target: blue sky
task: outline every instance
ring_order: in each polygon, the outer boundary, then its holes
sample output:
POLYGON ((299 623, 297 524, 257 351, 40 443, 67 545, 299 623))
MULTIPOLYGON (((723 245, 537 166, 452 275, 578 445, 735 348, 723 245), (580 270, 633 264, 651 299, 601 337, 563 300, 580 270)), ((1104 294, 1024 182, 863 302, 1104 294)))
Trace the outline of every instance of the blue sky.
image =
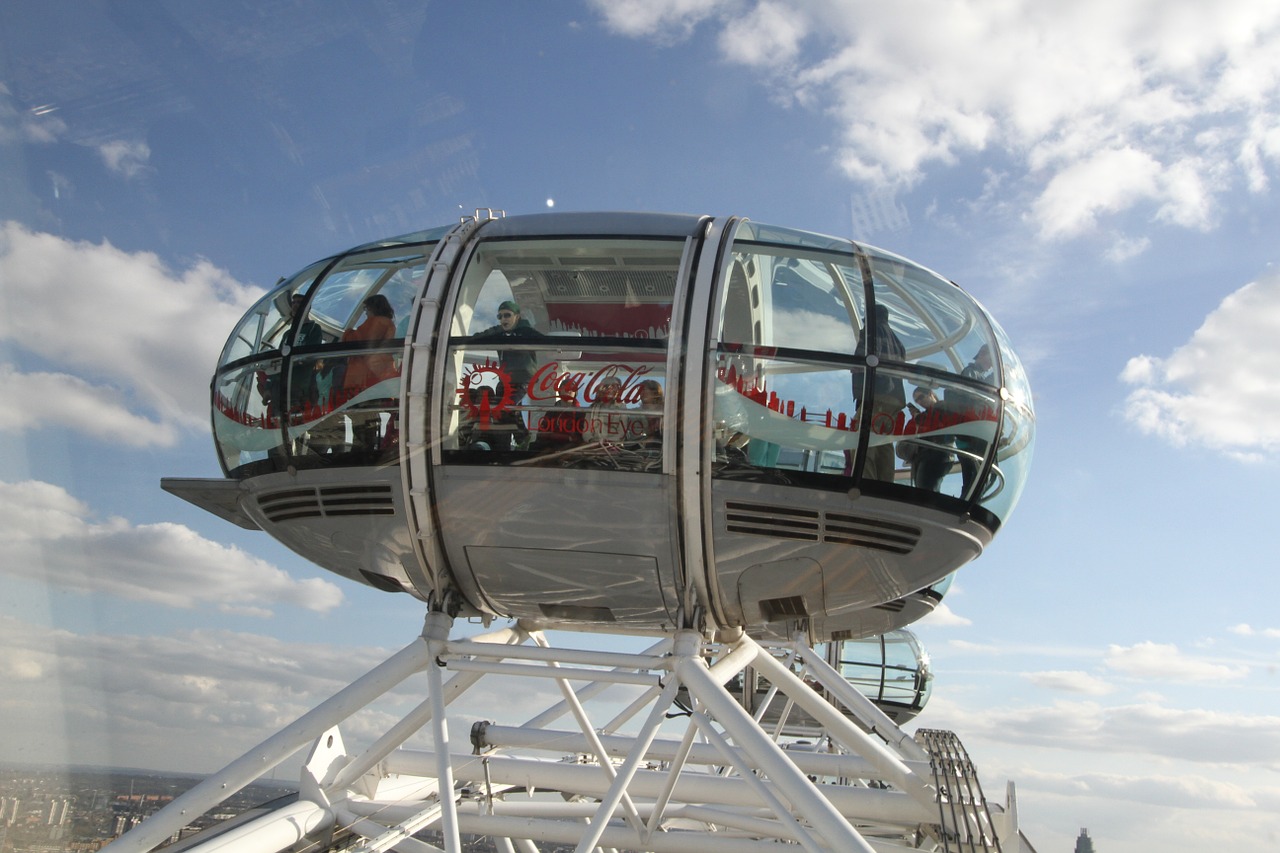
POLYGON ((0 7, 0 500, 0 759, 214 770, 411 639, 422 625, 420 604, 332 579, 265 537, 241 531, 160 491, 160 476, 218 476, 207 416, 208 381, 224 337, 261 289, 326 254, 379 237, 448 223, 480 206, 516 212, 629 209, 721 214, 865 239, 936 269, 973 293, 1002 323, 1029 370, 1040 420, 1035 463, 1019 509, 985 555, 962 571, 943 611, 916 627, 936 668, 935 695, 919 724, 958 731, 989 787, 1016 780, 1024 828, 1040 850, 1067 849, 1084 825, 1100 850, 1272 850, 1280 841, 1280 573, 1272 544, 1280 416, 1280 4, 1252 0, 1040 3, 670 0, 527 3, 120 3, 11 1, 0 7))

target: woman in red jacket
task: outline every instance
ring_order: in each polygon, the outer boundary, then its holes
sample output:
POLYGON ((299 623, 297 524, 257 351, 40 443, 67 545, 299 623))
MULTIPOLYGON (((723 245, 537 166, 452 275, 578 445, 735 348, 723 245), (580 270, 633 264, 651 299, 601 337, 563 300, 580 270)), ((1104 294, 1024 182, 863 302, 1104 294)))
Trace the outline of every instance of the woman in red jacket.
MULTIPOLYGON (((382 380, 396 376, 398 372, 392 354, 383 352, 364 355, 354 355, 349 357, 343 384, 344 398, 349 399, 362 390, 382 380)), ((346 342, 361 341, 387 341, 396 337, 394 311, 388 299, 382 293, 367 297, 363 304, 366 317, 362 323, 344 333, 342 340, 346 342)))
MULTIPOLYGON (((342 390, 342 400, 349 401, 366 389, 384 380, 399 375, 394 354, 386 352, 370 352, 348 356, 342 390)), ((374 452, 386 449, 387 441, 394 434, 389 420, 386 425, 387 436, 383 434, 384 430, 385 401, 378 400, 364 401, 346 412, 351 424, 352 443, 351 450, 357 452, 374 452)), ((363 304, 365 321, 344 333, 342 340, 346 342, 364 341, 376 346, 396 337, 393 308, 385 296, 378 294, 366 298, 363 304)), ((398 396, 398 390, 382 396, 391 397, 398 396)))

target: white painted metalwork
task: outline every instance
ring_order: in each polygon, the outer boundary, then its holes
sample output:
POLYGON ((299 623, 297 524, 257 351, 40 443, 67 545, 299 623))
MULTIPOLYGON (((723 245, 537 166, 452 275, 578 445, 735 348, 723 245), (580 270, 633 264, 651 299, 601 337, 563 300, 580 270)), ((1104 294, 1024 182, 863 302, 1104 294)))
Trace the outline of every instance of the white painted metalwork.
POLYGON ((1012 785, 1003 804, 988 803, 959 741, 949 732, 927 732, 918 742, 900 730, 798 638, 787 646, 762 646, 742 632, 713 641, 684 629, 638 654, 552 647, 544 634, 517 625, 465 639, 449 639, 454 620, 435 610, 428 614, 422 637, 360 679, 195 788, 107 848, 113 853, 145 853, 313 740, 296 800, 220 834, 218 826, 181 843, 186 850, 350 850, 462 853, 474 836, 489 836, 499 850, 529 853, 541 844, 576 845, 576 850, 640 850, 676 853, 777 850, 779 843, 808 851, 1032 851, 1018 831, 1012 785), (485 678, 501 684, 512 697, 529 694, 528 675, 556 680, 563 699, 533 712, 525 723, 475 721, 469 749, 460 746, 445 714, 448 706, 485 678), (338 729, 353 716, 416 672, 426 673, 429 696, 362 752, 348 750, 338 729), (791 741, 766 731, 743 707, 744 691, 756 692, 755 673, 769 680, 771 702, 794 704, 821 725, 816 740, 791 741), (406 740, 429 732, 429 749, 406 747, 406 740))

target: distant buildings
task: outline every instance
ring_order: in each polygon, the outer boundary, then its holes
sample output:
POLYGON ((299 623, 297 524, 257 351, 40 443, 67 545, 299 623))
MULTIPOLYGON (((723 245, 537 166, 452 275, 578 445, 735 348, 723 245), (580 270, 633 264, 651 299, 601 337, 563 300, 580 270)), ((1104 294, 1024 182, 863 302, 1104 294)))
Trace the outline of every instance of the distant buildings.
MULTIPOLYGON (((107 842, 140 822, 197 782, 199 777, 128 770, 50 767, 44 768, 0 765, 0 853, 94 853, 107 842)), ((280 795, 287 787, 254 785, 233 796, 217 813, 194 818, 192 825, 181 830, 184 836, 280 795)))
POLYGON ((1082 828, 1074 849, 1074 853, 1096 853, 1093 844, 1086 828, 1082 828))

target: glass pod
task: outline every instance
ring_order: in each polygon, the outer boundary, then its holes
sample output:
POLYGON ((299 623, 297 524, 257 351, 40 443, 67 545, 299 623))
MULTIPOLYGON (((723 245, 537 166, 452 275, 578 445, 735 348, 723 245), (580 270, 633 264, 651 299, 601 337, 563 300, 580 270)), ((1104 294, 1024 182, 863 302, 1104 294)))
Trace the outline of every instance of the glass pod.
POLYGON ((767 636, 805 629, 816 640, 865 634, 868 613, 928 588, 980 553, 1012 512, 1025 481, 1033 447, 1034 419, 1027 379, 1002 330, 976 301, 953 283, 905 259, 854 241, 729 218, 629 213, 473 217, 453 226, 364 245, 317 263, 278 284, 242 319, 223 351, 213 379, 212 419, 224 480, 167 480, 164 486, 245 527, 259 527, 326 569, 388 591, 403 591, 474 616, 521 618, 540 625, 657 633, 681 625, 746 629, 767 636))

